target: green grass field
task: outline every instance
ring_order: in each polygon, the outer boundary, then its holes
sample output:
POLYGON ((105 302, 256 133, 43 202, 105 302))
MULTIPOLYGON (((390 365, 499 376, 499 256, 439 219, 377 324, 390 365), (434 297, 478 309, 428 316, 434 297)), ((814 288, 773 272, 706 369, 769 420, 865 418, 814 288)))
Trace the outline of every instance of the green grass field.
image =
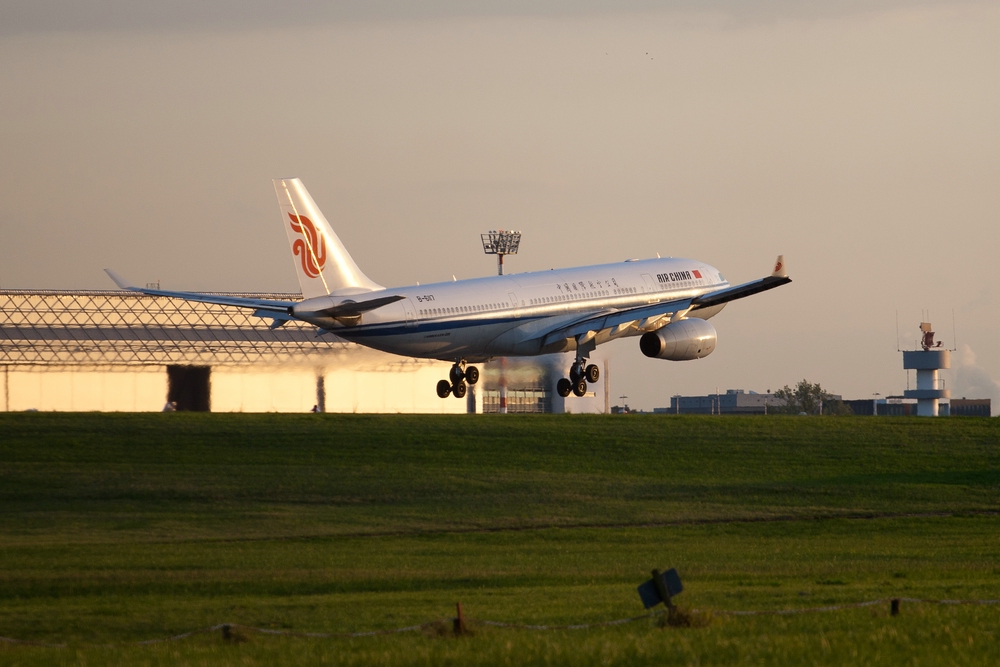
POLYGON ((575 624, 635 616, 644 612, 634 589, 654 567, 677 567, 687 588, 676 602, 700 610, 768 610, 804 608, 890 597, 1000 599, 1000 420, 975 419, 617 416, 516 416, 217 415, 179 413, 140 415, 0 414, 0 636, 67 645, 64 649, 0 643, 0 665, 190 665, 763 664, 1000 664, 1000 607, 904 603, 900 617, 889 617, 887 606, 790 616, 714 616, 706 628, 661 628, 650 618, 611 628, 536 631, 472 625, 473 636, 455 637, 435 631, 350 639, 281 637, 237 631, 239 642, 224 642, 218 632, 145 647, 133 643, 226 622, 264 628, 333 633, 395 628, 451 617, 459 600, 470 618, 529 624, 575 624))

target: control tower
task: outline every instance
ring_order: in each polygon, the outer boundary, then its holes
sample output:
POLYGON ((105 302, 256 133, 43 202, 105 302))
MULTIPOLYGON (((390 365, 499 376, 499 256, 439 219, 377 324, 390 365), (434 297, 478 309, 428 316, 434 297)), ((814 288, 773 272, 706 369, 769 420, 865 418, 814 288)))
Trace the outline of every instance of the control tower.
POLYGON ((944 387, 938 377, 938 370, 950 368, 950 350, 942 348, 942 342, 934 340, 935 333, 928 322, 921 322, 920 327, 922 334, 920 350, 903 351, 904 370, 915 369, 917 389, 904 391, 904 397, 917 399, 917 416, 938 416, 938 399, 949 398, 950 394, 944 387))

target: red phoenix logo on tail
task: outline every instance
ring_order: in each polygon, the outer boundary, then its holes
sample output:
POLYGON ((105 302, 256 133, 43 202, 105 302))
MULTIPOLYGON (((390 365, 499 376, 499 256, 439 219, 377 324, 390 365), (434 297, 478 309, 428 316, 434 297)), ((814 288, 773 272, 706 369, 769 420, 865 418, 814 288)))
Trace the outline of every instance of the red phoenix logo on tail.
POLYGON ((293 254, 300 257, 304 273, 311 278, 318 277, 326 262, 326 253, 325 238, 317 232, 316 228, 312 221, 306 216, 297 216, 292 213, 288 213, 293 231, 302 235, 303 239, 296 239, 292 245, 293 254))

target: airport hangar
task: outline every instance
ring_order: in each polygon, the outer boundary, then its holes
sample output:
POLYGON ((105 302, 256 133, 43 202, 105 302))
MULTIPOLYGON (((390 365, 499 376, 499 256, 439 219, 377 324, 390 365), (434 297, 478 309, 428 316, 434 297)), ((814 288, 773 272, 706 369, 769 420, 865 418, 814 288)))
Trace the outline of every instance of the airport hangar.
MULTIPOLYGON (((272 330, 269 320, 255 317, 248 310, 120 291, 59 291, 0 290, 0 411, 160 411, 173 401, 179 410, 226 412, 306 412, 310 411, 384 413, 547 412, 603 413, 609 410, 609 368, 605 357, 591 355, 604 368, 603 378, 586 397, 560 398, 554 388, 572 353, 524 359, 499 359, 484 365, 481 379, 465 399, 439 399, 434 390, 437 381, 447 376, 451 363, 407 358, 368 349, 327 334, 319 336, 314 326, 294 320, 272 330)), ((279 300, 299 300, 299 294, 229 294, 233 296, 279 300)))

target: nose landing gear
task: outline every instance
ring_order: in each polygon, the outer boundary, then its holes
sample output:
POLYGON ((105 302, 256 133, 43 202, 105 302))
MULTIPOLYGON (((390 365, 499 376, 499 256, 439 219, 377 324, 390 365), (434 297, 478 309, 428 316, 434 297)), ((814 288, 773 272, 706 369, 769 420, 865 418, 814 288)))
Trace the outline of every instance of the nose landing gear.
POLYGON ((456 398, 464 398, 468 390, 468 385, 474 385, 478 382, 480 375, 479 370, 473 366, 466 367, 464 360, 458 360, 452 367, 449 372, 449 379, 439 381, 436 387, 437 395, 443 399, 453 394, 456 398))
POLYGON ((557 386, 557 392, 561 397, 566 398, 572 393, 580 398, 586 394, 588 383, 596 383, 600 377, 599 367, 593 364, 585 365, 585 360, 578 358, 571 367, 569 373, 569 379, 563 378, 558 381, 557 386))

